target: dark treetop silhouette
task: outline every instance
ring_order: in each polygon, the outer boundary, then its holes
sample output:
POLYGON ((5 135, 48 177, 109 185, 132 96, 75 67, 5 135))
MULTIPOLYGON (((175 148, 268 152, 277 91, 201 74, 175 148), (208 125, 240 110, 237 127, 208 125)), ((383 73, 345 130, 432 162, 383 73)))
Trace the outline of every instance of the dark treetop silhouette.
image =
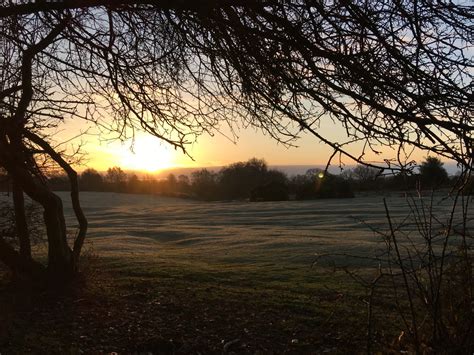
POLYGON ((43 206, 48 238, 50 275, 71 275, 75 269, 87 228, 87 222, 80 208, 76 174, 68 160, 49 143, 44 128, 58 125, 64 118, 84 119, 117 132, 117 138, 126 138, 139 128, 183 149, 202 132, 212 132, 221 124, 243 122, 260 128, 279 141, 289 144, 304 130, 335 148, 335 152, 363 163, 365 150, 377 151, 380 146, 398 147, 398 164, 407 160, 404 152, 414 146, 455 160, 465 167, 471 167, 472 149, 473 72, 472 45, 473 8, 446 1, 247 1, 128 1, 90 0, 46 2, 2 0, 0 4, 0 164, 10 175, 14 188, 14 200, 20 251, 16 251, 0 239, 0 259, 12 268, 27 273, 40 268, 31 258, 23 204, 23 192, 43 206), (70 178, 72 199, 79 226, 73 249, 68 245, 61 201, 45 184, 40 163, 45 157, 59 165, 70 178), (347 134, 347 141, 335 141, 318 133, 319 123, 325 120, 337 121, 347 134), (361 151, 351 151, 351 144, 361 142, 361 151))

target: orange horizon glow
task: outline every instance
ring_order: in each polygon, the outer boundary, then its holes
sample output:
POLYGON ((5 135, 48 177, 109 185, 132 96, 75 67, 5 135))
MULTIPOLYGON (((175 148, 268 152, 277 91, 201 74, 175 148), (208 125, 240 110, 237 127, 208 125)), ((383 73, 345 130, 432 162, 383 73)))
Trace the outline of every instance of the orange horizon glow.
MULTIPOLYGON (((111 167, 117 166, 126 171, 131 171, 146 174, 157 174, 170 169, 207 168, 222 167, 240 161, 246 161, 251 158, 263 159, 271 166, 315 166, 326 165, 333 152, 332 148, 319 142, 309 135, 304 135, 295 142, 298 147, 286 147, 260 132, 251 129, 240 131, 240 138, 237 143, 230 140, 221 135, 210 136, 206 135, 200 136, 197 142, 186 147, 192 158, 186 155, 154 137, 141 132, 136 135, 134 143, 130 140, 121 143, 103 135, 90 136, 83 150, 87 152, 87 162, 82 166, 77 167, 79 171, 89 168, 104 171, 111 167)), ((392 158, 396 152, 392 147, 379 147, 382 152, 379 156, 370 153, 364 156, 367 162, 382 162, 386 158, 392 158)), ((411 158, 421 163, 428 152, 415 152, 411 158)), ((345 158, 341 162, 348 168, 356 163, 345 158)), ((340 163, 338 156, 333 160, 331 165, 336 166, 340 163)), ((336 135, 333 139, 338 140, 344 138, 336 135)), ((360 151, 360 147, 354 147, 354 152, 360 151)))

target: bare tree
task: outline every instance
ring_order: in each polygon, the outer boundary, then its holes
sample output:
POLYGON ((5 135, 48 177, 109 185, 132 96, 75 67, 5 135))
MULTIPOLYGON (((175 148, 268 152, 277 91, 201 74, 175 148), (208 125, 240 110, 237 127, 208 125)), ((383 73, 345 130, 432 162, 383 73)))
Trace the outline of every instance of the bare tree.
POLYGON ((367 182, 373 181, 380 175, 381 171, 377 169, 360 164, 353 168, 352 170, 352 174, 355 179, 366 183, 367 182))
MULTIPOLYGON (((203 132, 212 132, 224 123, 232 127, 241 122, 259 127, 281 142, 291 144, 303 130, 335 148, 335 153, 366 163, 365 153, 370 150, 377 153, 385 146, 394 148, 395 160, 383 164, 404 166, 413 147, 434 152, 470 169, 472 162, 473 107, 472 7, 446 1, 316 1, 212 0, 208 1, 158 0, 134 1, 89 0, 47 2, 2 0, 0 4, 0 165, 6 169, 19 189, 43 206, 49 245, 49 269, 52 274, 72 275, 88 228, 79 203, 76 172, 45 137, 44 128, 56 125, 66 118, 83 119, 115 132, 118 139, 128 138, 141 129, 183 150, 203 132), (71 194, 79 228, 73 247, 68 245, 61 200, 47 188, 37 163, 39 156, 46 155, 66 172, 71 182, 71 194), (331 120, 346 131, 345 141, 322 136, 318 128, 324 120, 331 120), (354 145, 361 149, 354 153, 354 145)), ((21 210, 19 199, 15 204, 21 210)))

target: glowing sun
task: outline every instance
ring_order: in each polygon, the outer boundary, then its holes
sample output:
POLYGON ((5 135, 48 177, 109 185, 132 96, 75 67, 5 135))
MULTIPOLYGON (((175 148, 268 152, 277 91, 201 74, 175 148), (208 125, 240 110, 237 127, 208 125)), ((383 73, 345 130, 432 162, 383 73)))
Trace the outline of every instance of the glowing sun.
POLYGON ((145 137, 137 137, 133 146, 133 151, 126 146, 122 146, 119 153, 120 166, 126 169, 153 172, 164 169, 169 168, 173 166, 173 151, 162 143, 156 138, 144 136, 145 137))

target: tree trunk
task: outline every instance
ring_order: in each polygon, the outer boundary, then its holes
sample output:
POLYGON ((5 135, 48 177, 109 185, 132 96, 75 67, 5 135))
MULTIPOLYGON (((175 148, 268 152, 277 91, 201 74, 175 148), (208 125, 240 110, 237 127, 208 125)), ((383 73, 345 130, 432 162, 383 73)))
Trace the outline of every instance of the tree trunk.
MULTIPOLYGON (((46 227, 48 240, 48 269, 52 281, 57 283, 72 276, 75 269, 75 261, 72 251, 67 242, 67 235, 61 199, 50 190, 43 181, 31 154, 24 144, 22 139, 26 122, 32 117, 28 110, 33 98, 33 64, 35 56, 49 46, 61 33, 71 20, 71 15, 66 15, 42 38, 34 44, 24 49, 21 54, 21 94, 11 117, 1 117, 0 124, 0 166, 4 167, 12 178, 14 183, 19 186, 15 197, 18 210, 19 228, 23 228, 27 225, 22 220, 24 212, 23 192, 35 201, 41 204, 44 209, 44 219, 46 227)), ((15 250, 7 248, 2 242, 0 246, 0 258, 15 262, 15 250)), ((24 245, 21 252, 26 255, 30 254, 24 237, 23 239, 24 245)))
POLYGON ((61 199, 56 195, 26 167, 25 161, 12 147, 5 139, 0 141, 0 160, 16 184, 33 200, 41 204, 44 210, 44 220, 46 227, 48 243, 48 265, 47 269, 53 283, 58 282, 58 283, 70 278, 75 270, 75 264, 71 249, 68 245, 67 240, 66 226, 63 213, 63 208, 61 199))
POLYGON ((16 228, 16 232, 18 237, 20 249, 20 256, 26 260, 32 260, 31 247, 29 234, 25 212, 25 207, 23 191, 19 185, 19 184, 14 181, 12 183, 12 191, 14 207, 15 220, 16 228))
MULTIPOLYGON (((67 173, 70 184, 71 192, 70 192, 73 209, 79 225, 78 233, 74 242, 73 254, 74 264, 78 261, 86 235, 88 226, 88 222, 81 207, 79 197, 79 188, 77 174, 76 172, 67 161, 62 158, 47 142, 37 135, 31 132, 25 131, 24 136, 39 146, 55 161, 60 165, 63 170, 67 173)), ((61 212, 61 216, 63 216, 62 211, 61 212)))
POLYGON ((48 243, 48 270, 53 276, 68 277, 75 271, 74 261, 72 257, 72 252, 67 242, 67 235, 66 226, 63 213, 63 207, 61 199, 56 195, 50 191, 50 197, 47 203, 43 204, 44 210, 44 219, 47 231, 48 243))
POLYGON ((50 191, 48 187, 33 180, 31 176, 26 176, 23 185, 24 191, 34 200, 40 203, 44 209, 44 220, 46 228, 48 243, 48 264, 47 268, 51 281, 61 282, 71 277, 76 269, 74 260, 72 256, 72 252, 67 242, 67 235, 66 226, 64 218, 62 201, 57 195, 50 191))

